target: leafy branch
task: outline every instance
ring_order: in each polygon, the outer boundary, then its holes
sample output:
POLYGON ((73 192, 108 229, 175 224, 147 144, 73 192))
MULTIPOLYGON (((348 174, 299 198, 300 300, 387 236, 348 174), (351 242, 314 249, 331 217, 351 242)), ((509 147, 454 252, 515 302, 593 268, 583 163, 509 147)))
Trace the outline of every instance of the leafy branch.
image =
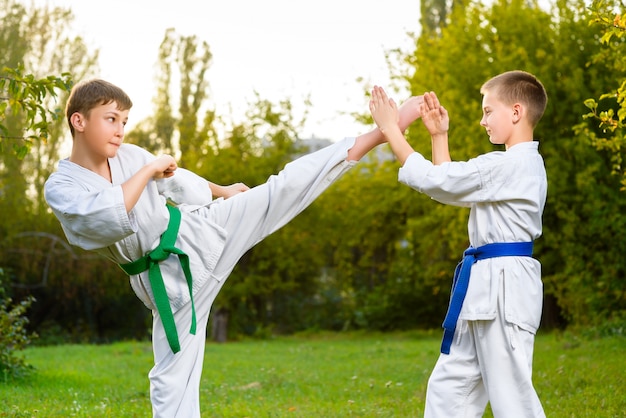
MULTIPOLYGON (((626 143, 625 121, 626 117, 626 78, 622 77, 621 84, 616 90, 600 95, 598 99, 592 98, 585 100, 584 105, 591 111, 583 115, 584 120, 592 120, 597 123, 598 131, 589 129, 586 123, 582 123, 574 127, 576 133, 581 133, 585 135, 596 149, 609 152, 611 161, 613 174, 621 177, 622 190, 626 190, 626 171, 623 166, 626 143), (603 101, 608 104, 608 108, 599 104, 603 101)), ((594 0, 589 9, 593 14, 589 24, 601 26, 602 35, 600 42, 610 49, 609 56, 613 57, 613 71, 617 74, 623 74, 626 70, 626 58, 623 53, 626 42, 626 13, 622 14, 616 13, 611 3, 607 3, 603 0, 594 0)))
POLYGON ((49 134, 49 125, 60 118, 62 113, 60 108, 50 109, 44 106, 44 100, 48 97, 57 98, 57 91, 70 91, 72 84, 71 75, 65 72, 59 77, 53 75, 42 78, 37 78, 31 74, 24 74, 23 66, 16 68, 4 67, 0 73, 0 150, 6 141, 13 141, 13 149, 18 158, 23 158, 29 151, 33 141, 39 141, 46 142, 49 134), (19 134, 11 134, 5 122, 8 116, 18 118, 21 114, 24 118, 24 131, 19 134))

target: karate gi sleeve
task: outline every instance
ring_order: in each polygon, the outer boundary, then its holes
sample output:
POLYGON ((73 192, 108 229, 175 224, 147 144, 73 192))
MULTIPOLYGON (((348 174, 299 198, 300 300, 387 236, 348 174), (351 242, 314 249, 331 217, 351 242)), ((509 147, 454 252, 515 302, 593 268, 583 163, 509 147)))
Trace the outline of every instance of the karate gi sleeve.
POLYGON ((49 205, 61 224, 68 240, 71 244, 87 250, 94 250, 112 245, 137 231, 138 227, 133 215, 127 213, 124 202, 123 192, 120 185, 98 191, 89 191, 79 188, 71 180, 67 181, 53 176, 45 185, 45 197, 49 205))
POLYGON ((502 152, 495 151, 472 159, 466 162, 449 162, 438 165, 433 164, 418 153, 411 154, 399 172, 399 181, 445 204, 468 207, 475 203, 504 201, 514 199, 519 199, 527 194, 533 194, 536 181, 533 177, 532 169, 522 168, 526 163, 521 159, 502 152))
POLYGON ((466 207, 481 199, 481 177, 478 168, 471 162, 453 162, 436 165, 426 159, 420 154, 416 152, 409 156, 404 165, 400 170, 398 178, 400 182, 442 203, 466 207))
POLYGON ((199 205, 201 206, 208 205, 212 200, 212 194, 207 180, 186 169, 178 168, 172 177, 156 181, 159 193, 169 200, 177 204, 199 205))

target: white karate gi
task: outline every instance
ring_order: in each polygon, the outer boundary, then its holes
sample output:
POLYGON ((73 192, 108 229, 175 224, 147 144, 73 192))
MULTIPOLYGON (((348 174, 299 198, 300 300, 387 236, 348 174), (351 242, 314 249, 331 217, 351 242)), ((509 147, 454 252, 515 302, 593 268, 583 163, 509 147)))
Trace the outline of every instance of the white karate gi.
POLYGON ((67 160, 60 161, 58 171, 52 174, 45 184, 45 198, 59 220, 70 244, 101 254, 119 264, 131 262, 151 251, 158 245, 170 219, 165 200, 176 203, 183 214, 176 245, 190 257, 197 322, 197 335, 190 334, 191 310, 189 291, 178 257, 172 255, 160 265, 175 320, 182 351, 175 354, 171 350, 155 305, 147 271, 130 277, 131 286, 137 295, 153 313, 153 345, 155 366, 149 373, 154 417, 200 417, 199 388, 203 362, 207 323, 211 304, 240 257, 261 240, 287 223, 314 201, 320 194, 355 163, 346 161, 348 150, 354 145, 354 138, 347 138, 332 145, 291 162, 278 174, 270 177, 266 183, 227 199, 213 199, 207 181, 189 171, 179 168, 172 177, 149 182, 134 208, 128 213, 125 208, 121 185, 146 164, 156 157, 135 145, 123 144, 115 157, 109 159, 112 183, 95 173, 67 160))
MULTIPOLYGON (((472 267, 468 289, 457 325, 454 341, 449 355, 441 355, 429 380, 425 413, 425 417, 481 417, 489 400, 495 417, 541 417, 545 416, 531 380, 534 337, 540 322, 543 298, 540 263, 532 257, 497 257, 478 261, 472 267)), ((418 153, 411 154, 399 172, 399 181, 445 204, 470 207, 468 229, 470 245, 475 248, 492 243, 523 242, 533 241, 541 235, 542 227, 541 219, 547 192, 547 180, 543 160, 538 151, 538 142, 524 142, 511 147, 506 151, 488 153, 465 162, 451 162, 435 166, 418 153)), ((458 249, 460 258, 464 249, 458 249)))

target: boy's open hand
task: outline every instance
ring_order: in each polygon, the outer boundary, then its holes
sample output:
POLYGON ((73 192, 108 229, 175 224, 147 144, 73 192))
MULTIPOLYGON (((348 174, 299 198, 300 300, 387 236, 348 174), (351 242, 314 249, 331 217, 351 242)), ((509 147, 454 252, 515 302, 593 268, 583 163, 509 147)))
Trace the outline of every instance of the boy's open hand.
POLYGON ((421 106, 421 112, 422 120, 426 128, 432 136, 434 136, 447 133, 449 126, 449 118, 446 109, 440 105, 438 98, 434 92, 428 92, 423 95, 424 100, 421 106))
POLYGON ((374 86, 372 90, 372 94, 369 105, 370 111, 375 122, 379 129, 384 134, 392 129, 398 129, 399 115, 396 103, 386 95, 385 90, 378 86, 374 86))
POLYGON ((154 170, 153 178, 156 179, 167 178, 173 176, 174 172, 177 168, 177 164, 175 159, 169 155, 162 155, 152 162, 154 170))

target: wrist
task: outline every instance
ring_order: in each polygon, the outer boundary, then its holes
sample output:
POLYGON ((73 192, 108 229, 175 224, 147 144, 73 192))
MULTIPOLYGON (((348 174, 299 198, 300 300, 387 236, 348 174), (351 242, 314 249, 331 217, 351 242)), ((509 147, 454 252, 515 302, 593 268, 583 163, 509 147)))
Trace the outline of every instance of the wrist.
POLYGON ((448 137, 447 131, 442 133, 440 133, 432 134, 431 137, 432 141, 435 142, 443 141, 447 141, 448 137))
POLYGON ((211 191, 213 196, 216 197, 223 197, 223 186, 219 185, 215 183, 210 182, 209 185, 211 191))
POLYGON ((401 135, 403 134, 403 130, 397 125, 390 125, 386 127, 379 127, 379 129, 384 136, 388 139, 394 136, 399 134, 401 135))
POLYGON ((157 161, 156 160, 144 166, 142 170, 148 178, 159 178, 159 175, 163 173, 161 172, 160 172, 157 161))

